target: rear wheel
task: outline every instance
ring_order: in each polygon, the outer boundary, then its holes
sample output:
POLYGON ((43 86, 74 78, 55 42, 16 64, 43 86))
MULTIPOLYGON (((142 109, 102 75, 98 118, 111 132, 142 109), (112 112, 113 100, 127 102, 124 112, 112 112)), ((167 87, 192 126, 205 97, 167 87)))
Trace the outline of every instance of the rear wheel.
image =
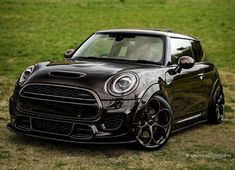
POLYGON ((211 102, 211 106, 209 108, 208 114, 209 113, 208 117, 208 121, 215 124, 218 124, 223 122, 224 114, 224 97, 223 90, 221 85, 219 85, 216 89, 211 102))
POLYGON ((172 126, 172 114, 171 109, 169 105, 165 99, 159 96, 153 96, 149 101, 146 107, 143 112, 143 116, 141 120, 139 121, 138 126, 136 130, 136 139, 141 146, 146 149, 158 149, 160 148, 166 143, 169 138, 171 132, 172 126))

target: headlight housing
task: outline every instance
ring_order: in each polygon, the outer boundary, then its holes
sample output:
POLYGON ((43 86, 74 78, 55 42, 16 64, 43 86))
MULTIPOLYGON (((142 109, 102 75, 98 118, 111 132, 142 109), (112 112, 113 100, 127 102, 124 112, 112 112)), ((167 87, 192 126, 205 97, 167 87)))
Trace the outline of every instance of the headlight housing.
POLYGON ((19 84, 21 84, 25 82, 33 72, 35 70, 36 66, 34 65, 30 65, 32 66, 27 67, 23 72, 20 77, 19 82, 19 84))
POLYGON ((128 94, 134 90, 138 85, 138 76, 136 74, 132 73, 122 73, 112 78, 109 84, 108 90, 111 94, 115 96, 119 96, 128 94))

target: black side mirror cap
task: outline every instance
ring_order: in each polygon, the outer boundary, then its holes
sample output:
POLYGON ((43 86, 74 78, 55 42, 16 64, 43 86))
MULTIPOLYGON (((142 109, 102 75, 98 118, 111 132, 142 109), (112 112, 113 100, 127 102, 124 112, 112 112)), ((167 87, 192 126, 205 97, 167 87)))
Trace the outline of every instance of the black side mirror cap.
POLYGON ((71 58, 73 53, 74 53, 75 50, 73 49, 69 49, 65 51, 64 54, 64 58, 67 59, 71 58))
POLYGON ((182 69, 189 69, 193 67, 195 63, 195 61, 192 57, 188 56, 184 56, 180 57, 180 59, 178 60, 178 64, 175 70, 177 73, 180 73, 182 69))

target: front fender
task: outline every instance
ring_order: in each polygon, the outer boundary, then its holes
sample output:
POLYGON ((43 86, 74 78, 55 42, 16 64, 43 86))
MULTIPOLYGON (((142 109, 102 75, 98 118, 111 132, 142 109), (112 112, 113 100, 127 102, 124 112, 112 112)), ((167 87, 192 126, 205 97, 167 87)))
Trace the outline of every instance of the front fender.
POLYGON ((141 100, 140 101, 134 117, 133 116, 133 121, 138 121, 142 114, 143 109, 144 109, 148 102, 150 98, 154 95, 160 95, 162 97, 166 99, 166 96, 161 89, 161 84, 157 83, 156 84, 152 84, 146 91, 141 94, 140 94, 139 98, 141 98, 141 100))

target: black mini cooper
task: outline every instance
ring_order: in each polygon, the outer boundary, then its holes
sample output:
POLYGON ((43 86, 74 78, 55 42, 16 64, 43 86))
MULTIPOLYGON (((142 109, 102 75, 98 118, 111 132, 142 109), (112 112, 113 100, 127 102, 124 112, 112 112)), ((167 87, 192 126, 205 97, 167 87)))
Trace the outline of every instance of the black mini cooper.
POLYGON ((166 143, 172 133, 193 125, 206 121, 218 124, 223 121, 224 107, 224 96, 217 68, 213 64, 203 61, 204 54, 199 41, 191 37, 162 30, 123 29, 98 31, 94 33, 75 50, 70 49, 65 52, 65 61, 53 62, 43 62, 27 67, 20 76, 9 104, 10 122, 7 126, 9 130, 17 133, 35 137, 80 143, 127 143, 136 142, 141 146, 147 149, 158 149, 166 143))

